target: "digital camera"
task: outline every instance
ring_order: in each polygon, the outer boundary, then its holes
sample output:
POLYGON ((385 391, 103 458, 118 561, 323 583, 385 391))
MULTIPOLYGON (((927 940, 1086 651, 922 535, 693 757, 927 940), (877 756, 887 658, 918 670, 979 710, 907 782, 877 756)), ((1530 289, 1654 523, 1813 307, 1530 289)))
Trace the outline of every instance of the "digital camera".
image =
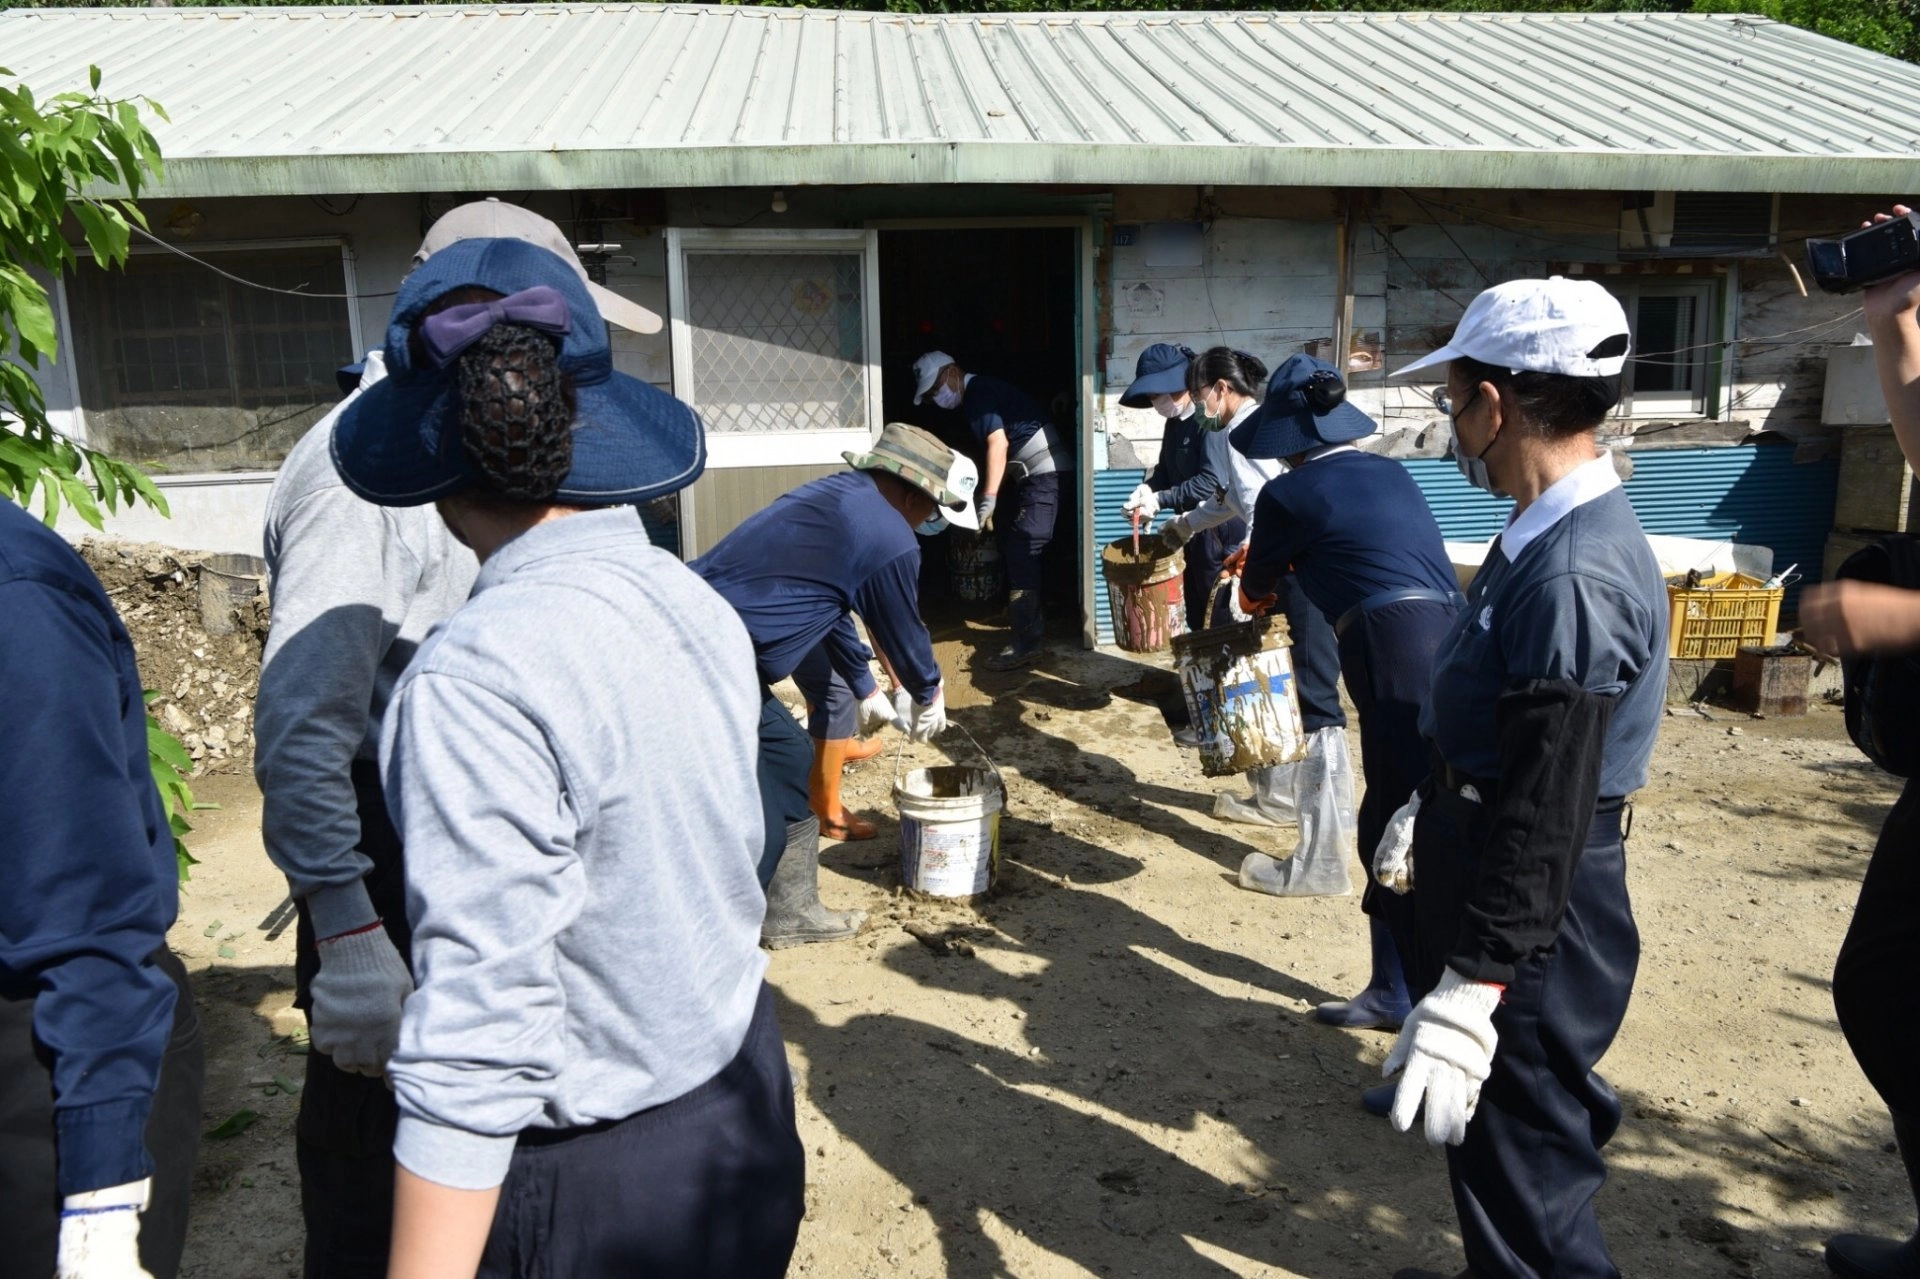
POLYGON ((1808 262, 1818 288, 1831 293, 1849 293, 1909 271, 1920 270, 1920 213, 1909 213, 1841 236, 1808 238, 1806 245, 1808 262))

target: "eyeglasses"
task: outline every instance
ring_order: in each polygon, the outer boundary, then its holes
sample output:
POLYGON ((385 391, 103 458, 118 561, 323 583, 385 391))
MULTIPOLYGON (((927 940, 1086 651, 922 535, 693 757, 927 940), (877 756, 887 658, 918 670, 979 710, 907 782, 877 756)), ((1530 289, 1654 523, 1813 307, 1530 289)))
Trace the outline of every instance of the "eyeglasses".
POLYGON ((1436 409, 1451 419, 1455 419, 1470 407, 1479 394, 1479 388, 1476 386, 1472 394, 1456 409, 1446 388, 1442 387, 1437 388, 1432 392, 1431 399, 1436 409))

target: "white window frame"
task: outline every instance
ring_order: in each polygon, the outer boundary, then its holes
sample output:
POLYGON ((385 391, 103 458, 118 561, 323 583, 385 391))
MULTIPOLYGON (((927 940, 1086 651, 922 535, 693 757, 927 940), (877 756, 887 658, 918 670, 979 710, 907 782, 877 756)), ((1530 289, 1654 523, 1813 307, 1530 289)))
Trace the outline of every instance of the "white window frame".
MULTIPOLYGON (((365 350, 356 275, 356 261, 349 239, 341 235, 199 242, 181 248, 180 252, 197 259, 225 252, 255 252, 279 249, 337 247, 342 259, 342 290, 347 296, 338 300, 347 312, 351 357, 357 359, 365 350)), ((58 335, 66 358, 61 360, 70 408, 65 411, 65 421, 55 420, 55 427, 84 445, 89 442, 85 406, 81 397, 80 364, 85 357, 70 315, 67 273, 54 277, 53 299, 58 335)), ((136 241, 128 247, 130 256, 156 256, 173 254, 169 247, 136 241)), ((74 246, 79 257, 92 258, 91 249, 83 244, 74 246)), ((207 472, 211 475, 243 475, 251 472, 207 472)), ((189 473, 168 476, 171 481, 189 478, 189 473)))
POLYGON ((783 230, 685 228, 667 227, 667 284, 673 393, 699 410, 700 393, 693 376, 692 329, 687 310, 686 259, 689 253, 780 254, 851 250, 861 253, 862 336, 867 424, 861 428, 827 431, 747 432, 708 432, 708 468, 719 469, 841 463, 842 452, 867 448, 883 426, 880 377, 878 232, 871 229, 805 229, 783 230))
POLYGON ((1702 381, 1698 395, 1667 392, 1638 392, 1634 385, 1635 364, 1630 357, 1623 380, 1621 401, 1612 416, 1629 419, 1719 418, 1718 402, 1724 374, 1722 357, 1708 346, 1717 323, 1723 322, 1723 290, 1731 290, 1731 282, 1722 276, 1654 275, 1641 277, 1604 279, 1606 286, 1619 299, 1627 315, 1635 354, 1640 350, 1640 302, 1647 297, 1696 296, 1694 332, 1682 344, 1694 348, 1694 362, 1702 381))

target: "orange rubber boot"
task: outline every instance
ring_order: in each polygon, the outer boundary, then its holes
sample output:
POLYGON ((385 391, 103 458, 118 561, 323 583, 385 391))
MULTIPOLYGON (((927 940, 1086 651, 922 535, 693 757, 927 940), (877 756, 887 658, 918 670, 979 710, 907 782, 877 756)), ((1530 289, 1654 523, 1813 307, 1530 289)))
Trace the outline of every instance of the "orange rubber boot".
POLYGON ((877 836, 877 828, 846 810, 841 801, 842 775, 853 739, 814 740, 814 759, 809 778, 810 808, 819 820, 822 837, 842 841, 870 840, 877 836))

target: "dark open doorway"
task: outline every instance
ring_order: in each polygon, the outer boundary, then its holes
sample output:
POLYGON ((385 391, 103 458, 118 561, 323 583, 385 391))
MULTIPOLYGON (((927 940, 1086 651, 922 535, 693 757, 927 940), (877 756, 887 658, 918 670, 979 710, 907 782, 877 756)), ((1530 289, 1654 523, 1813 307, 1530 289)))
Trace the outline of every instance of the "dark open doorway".
MULTIPOLYGON (((881 230, 879 234, 884 419, 923 426, 981 462, 980 451, 959 415, 928 403, 913 406, 912 362, 925 351, 943 350, 969 372, 992 374, 1024 390, 1052 416, 1064 439, 1078 442, 1080 370, 1077 355, 1077 233, 1072 227, 881 230)), ((1004 610, 1004 588, 982 599, 981 576, 968 571, 975 558, 957 540, 941 536, 924 547, 921 607, 931 625, 994 617, 1004 610)), ((1057 639, 1080 630, 1079 516, 1068 484, 1047 553, 1044 598, 1051 631, 1057 639)))

